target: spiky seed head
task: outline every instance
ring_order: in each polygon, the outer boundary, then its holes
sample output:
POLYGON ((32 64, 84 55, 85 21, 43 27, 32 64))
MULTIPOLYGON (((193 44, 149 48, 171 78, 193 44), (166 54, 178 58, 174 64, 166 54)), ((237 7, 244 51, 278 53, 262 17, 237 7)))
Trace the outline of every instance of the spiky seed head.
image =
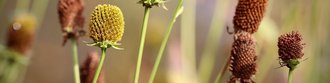
POLYGON ((89 26, 89 30, 90 38, 91 38, 95 41, 93 42, 111 41, 110 42, 115 44, 122 39, 122 38, 124 31, 124 18, 122 13, 119 7, 113 5, 107 4, 103 4, 105 5, 98 5, 94 10, 91 15, 89 26))
MULTIPOLYGON (((303 45, 305 45, 302 41, 303 39, 301 35, 298 31, 292 31, 292 32, 281 35, 278 39, 278 46, 279 50, 278 51, 279 57, 284 64, 284 66, 292 67, 292 66, 296 65, 297 65, 297 59, 301 59, 303 56, 304 55, 303 50, 303 45), (291 66, 289 65, 293 65, 291 66)), ((299 62, 298 63, 299 65, 299 62)))
POLYGON ((7 47, 10 49, 22 54, 26 54, 30 49, 32 45, 32 41, 33 41, 36 28, 36 19, 33 15, 27 14, 23 14, 16 16, 13 23, 10 26, 8 30, 7 37, 7 47))
MULTIPOLYGON (((82 66, 81 66, 80 70, 81 76, 80 75, 81 79, 81 82, 84 83, 92 83, 95 73, 96 70, 99 62, 99 56, 97 52, 89 52, 87 58, 82 66)), ((104 73, 102 70, 101 72, 98 79, 97 83, 105 83, 104 77, 104 73)))
POLYGON ((82 0, 59 0, 58 5, 58 13, 61 26, 61 28, 63 35, 63 46, 66 43, 67 39, 72 38, 78 39, 78 37, 83 36, 85 31, 82 29, 84 24, 84 17, 82 15, 84 7, 84 1, 82 0))
MULTIPOLYGON (((233 75, 233 77, 232 79, 236 79, 234 78, 241 80, 241 82, 246 82, 251 81, 252 83, 251 77, 256 74, 256 59, 255 42, 254 38, 252 37, 250 33, 244 31, 240 31, 240 32, 234 34, 234 41, 232 46, 231 55, 231 62, 230 69, 233 75)), ((232 81, 234 80, 230 80, 232 81)))
POLYGON ((266 8, 266 7, 268 0, 238 0, 238 3, 236 7, 235 15, 233 21, 235 32, 239 31, 240 30, 247 31, 245 32, 253 33, 257 31, 260 24, 264 15, 266 8))

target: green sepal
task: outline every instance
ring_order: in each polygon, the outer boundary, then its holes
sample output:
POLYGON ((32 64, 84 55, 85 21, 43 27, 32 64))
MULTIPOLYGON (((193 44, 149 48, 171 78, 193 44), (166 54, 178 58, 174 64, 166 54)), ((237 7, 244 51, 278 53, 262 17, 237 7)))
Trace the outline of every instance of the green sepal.
POLYGON ((287 67, 293 70, 294 70, 299 63, 300 63, 299 60, 295 59, 290 59, 292 60, 288 60, 287 63, 287 67))
POLYGON ((123 48, 117 47, 122 44, 114 42, 112 42, 107 40, 105 41, 91 42, 92 43, 85 42, 87 46, 94 46, 102 48, 110 48, 111 47, 118 50, 123 50, 123 48))

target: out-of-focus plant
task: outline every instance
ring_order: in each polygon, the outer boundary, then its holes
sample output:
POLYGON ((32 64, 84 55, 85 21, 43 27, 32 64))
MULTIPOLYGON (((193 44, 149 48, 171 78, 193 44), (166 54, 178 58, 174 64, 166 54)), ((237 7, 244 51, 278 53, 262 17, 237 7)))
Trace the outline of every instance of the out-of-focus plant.
POLYGON ((61 28, 63 35, 63 41, 62 45, 64 46, 68 39, 71 40, 72 44, 73 69, 74 73, 74 77, 75 83, 80 83, 80 77, 79 79, 80 74, 79 69, 78 52, 78 48, 77 43, 80 36, 84 35, 84 31, 82 30, 84 23, 84 18, 82 15, 82 14, 84 7, 84 1, 82 0, 59 0, 58 5, 58 11, 61 27, 61 28))
MULTIPOLYGON (((95 73, 98 66, 99 60, 100 60, 99 55, 97 52, 89 52, 87 57, 83 64, 80 68, 80 74, 81 72, 80 77, 81 83, 92 83, 92 82, 94 78, 95 73)), ((103 70, 102 70, 97 81, 97 83, 106 83, 105 81, 104 74, 103 70)))
POLYGON ((20 75, 24 75, 25 68, 27 67, 32 48, 32 43, 35 35, 36 27, 36 17, 30 14, 20 14, 15 17, 15 18, 8 29, 7 37, 7 41, 6 48, 1 50, 0 59, 1 68, 0 69, 0 82, 3 83, 10 83, 19 82, 22 80, 19 80, 20 76, 20 75))

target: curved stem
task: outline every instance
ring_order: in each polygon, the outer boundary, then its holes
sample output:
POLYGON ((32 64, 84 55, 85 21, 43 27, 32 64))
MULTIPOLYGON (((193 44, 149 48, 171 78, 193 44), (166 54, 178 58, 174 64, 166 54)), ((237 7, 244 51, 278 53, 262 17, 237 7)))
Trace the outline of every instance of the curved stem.
POLYGON ((292 75, 293 69, 294 68, 289 68, 288 81, 288 83, 292 83, 292 77, 293 73, 292 75))
POLYGON ((103 64, 105 59, 106 48, 101 48, 102 53, 100 59, 97 69, 94 76, 93 83, 97 83, 98 78, 100 73, 102 69, 103 64))
POLYGON ((79 65, 78 56, 77 43, 75 39, 73 38, 71 38, 72 46, 72 51, 73 55, 72 53, 73 59, 73 67, 74 75, 75 83, 80 83, 80 78, 79 65))
POLYGON ((142 29, 140 43, 138 56, 138 60, 137 61, 135 74, 134 83, 138 83, 139 81, 140 70, 142 61, 143 51, 145 39, 147 28, 150 11, 150 8, 146 7, 144 13, 144 15, 142 29))
POLYGON ((156 60, 154 65, 149 79, 149 83, 153 83, 155 76, 159 66, 161 60, 165 49, 167 44, 167 42, 170 36, 171 32, 173 28, 174 22, 175 24, 176 19, 180 13, 180 9, 182 14, 182 10, 181 7, 182 9, 183 0, 179 0, 179 2, 175 12, 173 15, 173 16, 169 25, 164 39, 163 40, 157 56, 156 60))

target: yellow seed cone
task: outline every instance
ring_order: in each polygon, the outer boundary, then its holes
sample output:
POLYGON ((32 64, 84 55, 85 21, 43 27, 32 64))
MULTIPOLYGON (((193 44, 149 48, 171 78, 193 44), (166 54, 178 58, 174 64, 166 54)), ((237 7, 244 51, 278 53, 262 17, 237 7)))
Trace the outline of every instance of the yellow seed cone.
POLYGON ((115 44, 122 39, 122 38, 124 31, 124 19, 123 15, 121 11, 117 6, 106 4, 102 5, 98 5, 94 10, 91 15, 89 26, 89 32, 90 38, 91 38, 96 42, 110 41, 110 42, 115 44))

